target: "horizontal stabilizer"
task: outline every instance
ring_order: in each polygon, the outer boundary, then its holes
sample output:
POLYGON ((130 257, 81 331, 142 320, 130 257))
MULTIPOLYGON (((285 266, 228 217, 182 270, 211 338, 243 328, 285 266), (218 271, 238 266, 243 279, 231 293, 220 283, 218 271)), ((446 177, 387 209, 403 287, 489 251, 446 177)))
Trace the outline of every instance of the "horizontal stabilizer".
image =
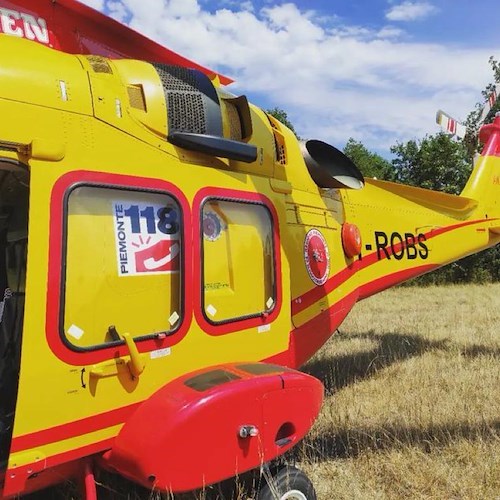
POLYGON ((367 184, 371 184, 419 204, 438 211, 462 216, 473 210, 478 206, 478 202, 474 199, 462 196, 459 196, 412 186, 387 181, 383 181, 372 179, 366 179, 367 184))

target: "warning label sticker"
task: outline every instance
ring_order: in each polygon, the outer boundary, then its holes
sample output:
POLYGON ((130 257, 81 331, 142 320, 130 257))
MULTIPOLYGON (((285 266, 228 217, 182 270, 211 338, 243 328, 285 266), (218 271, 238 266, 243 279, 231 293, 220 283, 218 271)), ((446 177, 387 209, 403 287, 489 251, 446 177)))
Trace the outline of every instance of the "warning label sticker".
POLYGON ((179 213, 175 206, 166 206, 161 204, 124 201, 112 201, 118 272, 119 276, 132 276, 148 274, 160 274, 178 272, 180 267, 180 226, 179 213))

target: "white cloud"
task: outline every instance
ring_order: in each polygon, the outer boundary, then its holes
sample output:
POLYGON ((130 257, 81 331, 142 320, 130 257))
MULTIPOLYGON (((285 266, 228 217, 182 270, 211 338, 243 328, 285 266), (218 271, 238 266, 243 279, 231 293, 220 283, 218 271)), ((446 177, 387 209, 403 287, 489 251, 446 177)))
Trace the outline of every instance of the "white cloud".
POLYGON ((405 34, 405 32, 399 28, 392 26, 385 26, 380 30, 378 31, 377 36, 379 38, 399 38, 405 34))
POLYGON ((410 21, 422 19, 437 12, 437 8, 428 2, 416 2, 406 1, 391 8, 386 14, 386 18, 391 21, 410 21))
POLYGON ((124 22, 127 18, 129 13, 125 6, 119 1, 108 1, 106 5, 109 12, 110 16, 120 22, 124 22))
POLYGON ((197 0, 173 0, 161 2, 157 0, 121 0, 122 4, 132 16, 129 21, 132 27, 172 49, 204 65, 217 69, 235 78, 236 82, 230 88, 234 93, 247 93, 255 103, 265 107, 279 106, 285 109, 301 136, 321 139, 341 146, 351 136, 364 142, 368 148, 386 149, 398 140, 402 141, 438 131, 434 121, 436 109, 441 108, 461 119, 480 97, 480 92, 492 77, 487 61, 490 55, 498 55, 500 48, 466 49, 435 44, 414 43, 403 37, 404 33, 390 26, 376 30, 371 27, 341 25, 325 26, 312 11, 303 12, 295 4, 270 5, 256 13, 246 8, 234 10, 223 8, 209 13, 197 0))
POLYGON ((91 7, 97 10, 102 10, 104 6, 105 0, 82 0, 82 3, 86 4, 91 7))
POLYGON ((332 35, 345 38, 349 38, 362 39, 373 38, 374 32, 370 29, 365 27, 353 25, 352 26, 346 25, 339 25, 334 27, 329 30, 329 34, 332 35))

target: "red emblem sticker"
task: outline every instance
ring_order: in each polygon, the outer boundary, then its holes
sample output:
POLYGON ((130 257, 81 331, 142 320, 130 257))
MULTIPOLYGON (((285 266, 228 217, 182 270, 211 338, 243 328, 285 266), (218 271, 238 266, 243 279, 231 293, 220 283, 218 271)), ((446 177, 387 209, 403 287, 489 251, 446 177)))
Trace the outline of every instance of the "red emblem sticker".
POLYGON ((310 229, 306 235, 304 243, 304 257, 307 270, 312 281, 319 286, 324 284, 328 280, 330 259, 329 253, 326 241, 321 232, 315 229, 310 229))

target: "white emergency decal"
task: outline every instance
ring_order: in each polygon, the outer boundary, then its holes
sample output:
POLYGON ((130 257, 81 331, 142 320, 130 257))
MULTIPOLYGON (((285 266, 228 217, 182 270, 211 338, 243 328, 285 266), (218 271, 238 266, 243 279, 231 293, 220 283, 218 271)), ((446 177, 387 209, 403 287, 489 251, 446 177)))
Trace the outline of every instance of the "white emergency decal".
POLYGON ((153 274, 161 274, 178 272, 180 267, 180 227, 178 210, 173 206, 140 202, 135 203, 118 201, 113 201, 112 205, 116 246, 118 276, 128 276, 153 274))
POLYGON ((61 99, 64 101, 68 101, 68 96, 66 82, 62 80, 60 80, 59 83, 61 94, 61 99))
POLYGON ((156 350, 150 352, 150 359, 156 359, 167 356, 171 354, 171 348, 165 348, 156 350))
POLYGON ((180 318, 179 314, 178 314, 175 310, 169 318, 169 322, 171 326, 174 326, 180 318))
POLYGON ((262 333, 267 332, 271 330, 271 325, 269 324, 265 324, 267 325, 262 325, 258 327, 258 333, 262 333))
POLYGON ((68 329, 67 331, 68 335, 69 335, 78 340, 84 335, 84 330, 75 325, 71 325, 68 329))
POLYGON ((207 306, 206 311, 210 316, 215 317, 216 313, 217 315, 217 309, 211 304, 207 306))
POLYGON ((115 99, 115 108, 116 116, 120 118, 122 118, 122 108, 120 99, 116 98, 118 99, 115 99))

